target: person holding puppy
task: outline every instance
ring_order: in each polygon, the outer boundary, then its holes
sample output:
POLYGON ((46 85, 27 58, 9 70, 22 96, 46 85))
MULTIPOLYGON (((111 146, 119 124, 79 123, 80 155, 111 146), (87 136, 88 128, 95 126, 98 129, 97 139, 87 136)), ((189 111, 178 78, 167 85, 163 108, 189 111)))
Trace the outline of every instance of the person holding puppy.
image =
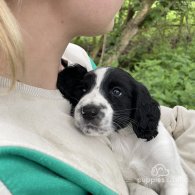
POLYGON ((103 34, 113 29, 114 17, 121 6, 124 0, 84 0, 80 1, 76 0, 60 0, 56 1, 50 0, 24 0, 1 0, 0 3, 0 194, 10 195, 11 194, 66 194, 129 194, 132 190, 136 194, 156 194, 151 190, 138 185, 126 184, 110 148, 107 145, 106 140, 101 140, 97 138, 84 136, 74 127, 72 118, 69 115, 70 105, 62 96, 56 88, 56 83, 60 64, 60 60, 65 48, 74 37, 82 35, 85 36, 91 36, 103 34))

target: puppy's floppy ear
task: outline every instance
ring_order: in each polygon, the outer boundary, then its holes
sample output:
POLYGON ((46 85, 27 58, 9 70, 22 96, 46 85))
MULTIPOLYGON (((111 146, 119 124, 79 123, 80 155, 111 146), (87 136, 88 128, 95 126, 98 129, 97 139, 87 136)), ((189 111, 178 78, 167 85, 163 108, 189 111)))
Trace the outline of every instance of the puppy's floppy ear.
POLYGON ((148 141, 157 136, 158 132, 157 130, 158 126, 158 123, 160 119, 160 113, 159 104, 150 96, 149 92, 146 87, 141 84, 142 83, 137 83, 135 92, 134 97, 134 105, 136 106, 136 110, 135 108, 132 118, 135 122, 135 124, 133 121, 133 129, 138 138, 146 139, 148 141))
POLYGON ((75 105, 77 102, 74 97, 73 94, 75 88, 80 82, 83 78, 86 73, 87 73, 87 69, 82 66, 78 64, 75 64, 75 65, 67 67, 63 70, 60 73, 59 71, 57 82, 57 87, 66 99, 68 99, 72 105, 75 105))

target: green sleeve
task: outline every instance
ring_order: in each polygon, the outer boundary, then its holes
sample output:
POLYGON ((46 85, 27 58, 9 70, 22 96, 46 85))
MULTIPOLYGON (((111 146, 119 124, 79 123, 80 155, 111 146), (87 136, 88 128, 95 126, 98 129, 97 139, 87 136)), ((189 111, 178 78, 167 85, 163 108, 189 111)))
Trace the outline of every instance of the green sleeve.
POLYGON ((64 195, 84 195, 89 194, 104 195, 117 195, 113 191, 92 178, 81 172, 68 164, 65 163, 45 154, 38 151, 20 147, 0 147, 0 179, 11 193, 14 195, 64 195))
POLYGON ((97 66, 91 57, 89 57, 91 65, 92 65, 93 70, 94 70, 98 67, 97 66))

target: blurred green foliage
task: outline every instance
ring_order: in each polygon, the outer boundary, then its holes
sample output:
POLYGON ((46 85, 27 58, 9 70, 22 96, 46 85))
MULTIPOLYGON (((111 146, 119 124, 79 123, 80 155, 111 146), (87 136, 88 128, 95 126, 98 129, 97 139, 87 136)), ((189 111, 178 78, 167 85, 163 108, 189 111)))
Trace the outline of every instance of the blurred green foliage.
POLYGON ((146 59, 138 63, 135 68, 131 73, 135 78, 143 83, 147 86, 151 93, 161 104, 173 107, 173 106, 178 105, 182 105, 188 108, 195 108, 194 104, 195 100, 195 61, 188 55, 181 52, 182 50, 175 52, 171 51, 170 49, 165 48, 160 52, 153 56, 150 56, 146 59))
MULTIPOLYGON (((149 13, 142 24, 139 27, 139 31, 128 43, 126 49, 122 52, 117 61, 114 61, 110 64, 103 64, 107 66, 113 66, 122 68, 129 72, 138 80, 146 85, 154 97, 159 101, 161 105, 166 105, 172 107, 176 105, 184 106, 188 108, 195 109, 195 41, 194 37, 195 33, 195 2, 191 0, 175 0, 171 1, 167 0, 157 0, 153 5, 149 13)), ((126 28, 127 23, 141 8, 141 0, 125 0, 124 5, 115 20, 115 27, 112 32, 107 35, 106 43, 103 43, 103 38, 102 36, 88 38, 84 37, 79 37, 73 41, 83 47, 94 59, 96 63, 100 66, 99 62, 103 52, 103 62, 114 53, 113 49, 119 42, 122 31, 126 28), (104 44, 105 48, 102 52, 102 46, 104 44)))

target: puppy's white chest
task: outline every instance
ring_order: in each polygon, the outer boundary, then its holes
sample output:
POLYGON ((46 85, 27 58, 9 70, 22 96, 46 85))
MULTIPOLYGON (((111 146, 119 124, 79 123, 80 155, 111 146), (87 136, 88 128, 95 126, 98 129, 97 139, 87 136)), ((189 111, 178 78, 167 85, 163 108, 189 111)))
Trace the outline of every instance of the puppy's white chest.
POLYGON ((111 146, 117 161, 119 165, 125 180, 132 181, 136 182, 136 178, 138 178, 141 173, 140 172, 143 168, 142 164, 140 164, 139 156, 136 154, 139 154, 138 149, 139 151, 142 144, 142 140, 138 139, 135 138, 135 134, 134 133, 124 129, 125 130, 120 131, 120 133, 115 133, 109 137, 111 144, 111 146))

